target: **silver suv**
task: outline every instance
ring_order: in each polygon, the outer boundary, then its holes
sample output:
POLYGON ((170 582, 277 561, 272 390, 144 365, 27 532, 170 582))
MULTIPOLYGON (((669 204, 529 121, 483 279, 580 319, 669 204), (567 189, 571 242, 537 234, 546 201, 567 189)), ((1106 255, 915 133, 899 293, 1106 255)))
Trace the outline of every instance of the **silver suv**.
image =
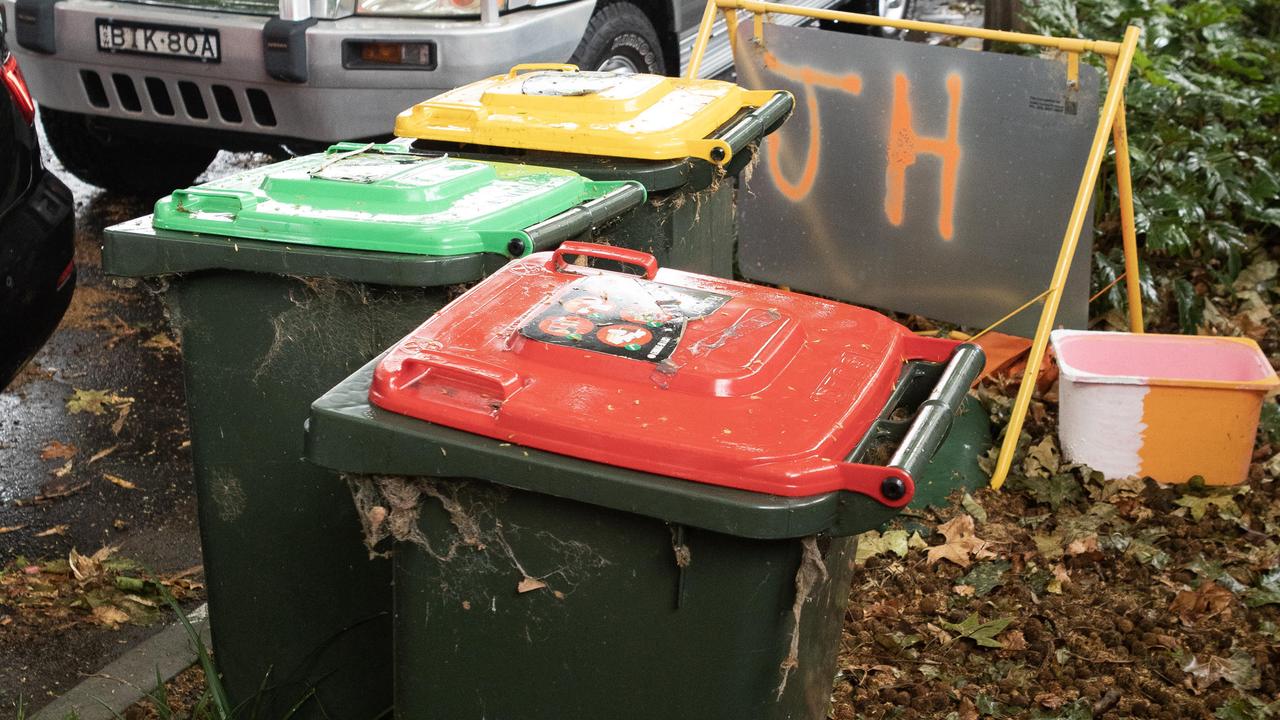
MULTIPOLYGON (((91 184, 122 192, 154 196, 193 181, 220 149, 278 152, 342 140, 387 136, 398 111, 435 94, 530 61, 569 61, 590 69, 675 73, 687 63, 704 5, 700 0, 59 0, 0 0, 0 8, 11 17, 8 40, 42 109, 41 118, 50 146, 68 169, 91 184)), ((722 72, 733 62, 722 20, 702 66, 707 76, 722 72)), ((885 0, 854 0, 857 10, 876 12, 885 0)), ((841 4, 843 0, 792 0, 796 4, 823 7, 841 4)))

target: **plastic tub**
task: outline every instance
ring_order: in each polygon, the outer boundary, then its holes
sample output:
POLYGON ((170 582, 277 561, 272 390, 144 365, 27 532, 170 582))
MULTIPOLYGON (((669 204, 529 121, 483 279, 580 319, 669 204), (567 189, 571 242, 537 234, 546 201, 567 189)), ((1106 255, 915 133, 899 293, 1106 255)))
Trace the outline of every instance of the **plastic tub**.
POLYGON ((1061 373, 1059 434, 1063 452, 1070 461, 1085 464, 1109 477, 1148 476, 1163 483, 1183 483, 1198 475, 1211 485, 1236 485, 1246 479, 1263 398, 1280 384, 1267 359, 1253 340, 1239 338, 1056 330, 1050 335, 1061 373))

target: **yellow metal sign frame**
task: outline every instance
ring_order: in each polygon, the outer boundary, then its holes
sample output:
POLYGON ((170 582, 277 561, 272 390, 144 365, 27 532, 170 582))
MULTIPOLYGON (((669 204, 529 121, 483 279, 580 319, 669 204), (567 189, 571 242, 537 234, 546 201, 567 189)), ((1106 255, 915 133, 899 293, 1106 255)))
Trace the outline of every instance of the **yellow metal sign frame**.
POLYGON ((736 42, 739 10, 752 13, 755 41, 763 43, 763 24, 768 14, 782 14, 827 20, 1052 48, 1067 53, 1069 78, 1077 73, 1080 53, 1093 52, 1105 58, 1109 76, 1107 91, 1049 286, 1042 296, 1044 303, 1027 362, 990 484, 998 490, 1008 476, 1059 308, 1071 261, 1075 254, 1110 137, 1114 147, 1123 243, 1130 329, 1136 333, 1144 332, 1130 162, 1125 121, 1124 93, 1141 30, 1129 25, 1121 42, 1065 38, 912 20, 892 20, 870 15, 804 7, 754 0, 708 0, 687 70, 687 78, 697 78, 719 10, 727 22, 731 43, 736 42))
POLYGON ((749 91, 733 83, 713 80, 675 78, 645 74, 618 75, 580 71, 575 65, 548 63, 518 65, 505 74, 497 75, 451 90, 403 111, 396 119, 394 134, 402 137, 603 156, 659 160, 694 157, 719 165, 728 162, 735 152, 728 141, 711 136, 742 109, 762 106, 779 94, 775 91, 749 91), (543 81, 546 91, 525 92, 528 80, 543 81))

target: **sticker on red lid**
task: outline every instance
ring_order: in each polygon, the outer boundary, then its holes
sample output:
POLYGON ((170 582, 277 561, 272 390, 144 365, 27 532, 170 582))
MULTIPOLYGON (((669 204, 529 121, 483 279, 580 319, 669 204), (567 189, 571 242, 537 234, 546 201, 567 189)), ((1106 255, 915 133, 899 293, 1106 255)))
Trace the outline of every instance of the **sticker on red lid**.
POLYGON ((611 276, 584 277, 570 284, 544 308, 520 328, 521 335, 532 340, 656 363, 666 360, 677 348, 687 322, 704 317, 716 311, 732 298, 727 295, 660 283, 638 278, 611 276))

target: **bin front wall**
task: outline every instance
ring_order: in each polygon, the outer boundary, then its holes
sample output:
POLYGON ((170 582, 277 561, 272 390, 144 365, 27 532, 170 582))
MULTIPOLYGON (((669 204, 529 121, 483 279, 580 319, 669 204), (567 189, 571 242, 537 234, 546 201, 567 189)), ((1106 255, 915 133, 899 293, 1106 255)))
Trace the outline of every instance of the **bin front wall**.
POLYGON ((735 197, 737 180, 731 177, 718 178, 711 186, 694 192, 681 188, 672 191, 652 194, 647 202, 624 215, 596 241, 651 253, 658 261, 659 266, 727 278, 734 278, 736 237, 735 197))
POLYGON ((303 696, 313 695, 293 717, 368 720, 391 706, 390 562, 370 560, 361 543, 359 522, 346 487, 335 474, 303 461, 303 427, 312 400, 417 325, 444 303, 444 289, 390 290, 330 280, 306 280, 256 273, 211 271, 171 278, 167 299, 173 324, 181 336, 214 650, 234 704, 250 703, 265 686, 259 717, 282 718, 303 696))
POLYGON ((802 610, 799 662, 779 699, 780 665, 788 655, 801 539, 758 541, 672 525, 650 518, 470 480, 419 480, 435 494, 422 497, 420 529, 431 550, 403 542, 396 548, 396 715, 403 720, 438 720, 489 717, 529 720, 693 718, 724 720, 825 717, 851 572, 852 539, 819 539, 829 577, 815 586, 802 610), (688 547, 688 564, 679 567, 676 547, 688 547))

